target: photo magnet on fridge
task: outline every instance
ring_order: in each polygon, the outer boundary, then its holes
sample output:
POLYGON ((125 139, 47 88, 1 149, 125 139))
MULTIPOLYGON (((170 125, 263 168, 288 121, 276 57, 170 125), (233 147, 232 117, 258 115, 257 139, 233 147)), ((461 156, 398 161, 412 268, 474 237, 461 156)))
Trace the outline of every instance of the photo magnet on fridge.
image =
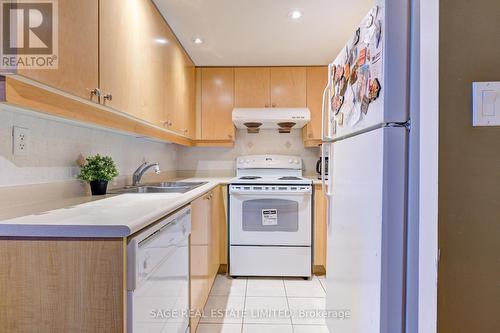
POLYGON ((363 98, 366 94, 368 83, 370 71, 369 70, 369 66, 366 65, 359 68, 358 73, 357 87, 356 94, 356 102, 361 103, 363 98))
POLYGON ((374 33, 375 40, 375 44, 378 49, 380 45, 381 36, 382 32, 382 24, 380 20, 378 20, 375 25, 375 35, 374 33))
POLYGON ((341 95, 339 96, 344 96, 347 89, 348 83, 347 79, 344 77, 343 76, 339 83, 340 90, 339 94, 341 95))
POLYGON ((360 109, 361 109, 361 112, 366 115, 368 111, 370 101, 368 97, 367 96, 363 96, 360 109))
POLYGON ((342 107, 342 106, 344 102, 344 97, 342 96, 337 95, 334 99, 334 106, 335 114, 339 114, 338 113, 342 107))
POLYGON ((367 48, 365 47, 366 48, 362 48, 359 53, 357 64, 360 68, 362 66, 366 63, 367 52, 367 48))
POLYGON ((376 79, 370 80, 369 91, 369 101, 372 102, 376 100, 379 97, 381 89, 381 86, 379 81, 378 78, 374 78, 376 79))
POLYGON ((349 80, 349 84, 352 86, 357 80, 358 73, 358 68, 357 64, 355 65, 354 65, 351 71, 349 80))
POLYGON ((344 114, 341 112, 339 112, 337 118, 337 122, 340 127, 342 127, 344 123, 344 114))
POLYGON ((347 62, 344 66, 344 76, 346 80, 349 80, 350 76, 350 64, 347 62))
POLYGON ((361 30, 362 29, 358 28, 355 33, 353 37, 352 46, 352 48, 358 44, 360 39, 360 34, 361 30))

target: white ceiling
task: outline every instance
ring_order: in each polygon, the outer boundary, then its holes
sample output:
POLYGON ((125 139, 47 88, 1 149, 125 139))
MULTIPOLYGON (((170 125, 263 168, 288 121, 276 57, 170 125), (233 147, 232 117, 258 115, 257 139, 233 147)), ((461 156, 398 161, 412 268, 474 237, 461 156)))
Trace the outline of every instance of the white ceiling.
POLYGON ((288 65, 325 65, 332 61, 354 31, 356 26, 374 4, 374 0, 154 0, 158 7, 197 66, 265 66, 288 65), (303 15, 298 21, 292 21, 288 16, 289 12, 296 9, 300 10, 303 15), (205 42, 198 46, 192 42, 195 37, 201 37, 205 42))

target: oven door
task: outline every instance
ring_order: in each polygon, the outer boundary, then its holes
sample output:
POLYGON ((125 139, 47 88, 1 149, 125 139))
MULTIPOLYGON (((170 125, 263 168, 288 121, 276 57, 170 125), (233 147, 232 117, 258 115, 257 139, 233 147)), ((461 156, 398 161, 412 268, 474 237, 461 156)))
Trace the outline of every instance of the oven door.
POLYGON ((237 245, 295 246, 310 246, 312 237, 311 227, 312 213, 311 207, 312 195, 312 187, 308 185, 293 186, 289 185, 230 185, 230 245, 237 245))

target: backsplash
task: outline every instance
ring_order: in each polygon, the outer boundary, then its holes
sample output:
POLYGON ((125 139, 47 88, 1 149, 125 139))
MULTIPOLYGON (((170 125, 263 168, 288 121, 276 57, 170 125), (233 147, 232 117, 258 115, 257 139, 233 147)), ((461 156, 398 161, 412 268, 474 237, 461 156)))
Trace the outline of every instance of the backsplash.
POLYGON ((121 175, 118 179, 128 178, 139 165, 145 160, 160 163, 162 171, 175 175, 177 163, 177 145, 158 142, 101 129, 94 128, 45 117, 9 106, 0 104, 0 187, 17 185, 36 184, 73 180, 80 171, 76 162, 80 154, 87 156, 93 154, 109 155, 113 157, 121 175), (27 156, 13 155, 12 150, 12 126, 18 126, 30 129, 30 152, 27 156))
POLYGON ((290 134, 278 134, 277 130, 262 130, 257 134, 250 134, 245 130, 238 130, 236 134, 236 142, 234 148, 180 147, 178 153, 178 175, 183 176, 234 176, 235 161, 236 157, 243 155, 268 154, 293 155, 301 156, 304 166, 304 175, 315 175, 315 170, 316 162, 320 155, 320 148, 304 148, 302 137, 301 130, 292 130, 290 134))

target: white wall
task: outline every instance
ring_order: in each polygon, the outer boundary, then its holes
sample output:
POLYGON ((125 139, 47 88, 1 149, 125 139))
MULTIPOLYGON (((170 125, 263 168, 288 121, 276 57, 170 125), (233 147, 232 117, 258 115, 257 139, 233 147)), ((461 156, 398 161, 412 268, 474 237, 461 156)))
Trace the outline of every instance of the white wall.
POLYGON ((304 148, 301 132, 300 130, 294 130, 289 134, 279 134, 277 130, 261 130, 259 134, 248 134, 246 130, 238 130, 236 134, 236 142, 234 148, 214 148, 196 147, 192 148, 180 147, 178 154, 178 169, 192 174, 203 176, 209 175, 224 176, 232 176, 234 173, 234 162, 236 158, 241 155, 262 154, 273 154, 294 155, 301 156, 305 167, 305 175, 314 175, 316 162, 320 155, 320 148, 304 148))
POLYGON ((97 153, 112 156, 116 163, 122 176, 131 175, 143 160, 159 162, 161 167, 162 171, 176 170, 177 162, 177 146, 173 144, 162 143, 117 133, 106 130, 87 127, 71 123, 64 122, 14 108, 10 106, 0 104, 0 186, 35 184, 69 180, 74 179, 79 171, 76 162, 80 154, 86 156, 97 153), (31 129, 31 149, 29 156, 13 156, 12 151, 12 129, 13 125, 31 129))

